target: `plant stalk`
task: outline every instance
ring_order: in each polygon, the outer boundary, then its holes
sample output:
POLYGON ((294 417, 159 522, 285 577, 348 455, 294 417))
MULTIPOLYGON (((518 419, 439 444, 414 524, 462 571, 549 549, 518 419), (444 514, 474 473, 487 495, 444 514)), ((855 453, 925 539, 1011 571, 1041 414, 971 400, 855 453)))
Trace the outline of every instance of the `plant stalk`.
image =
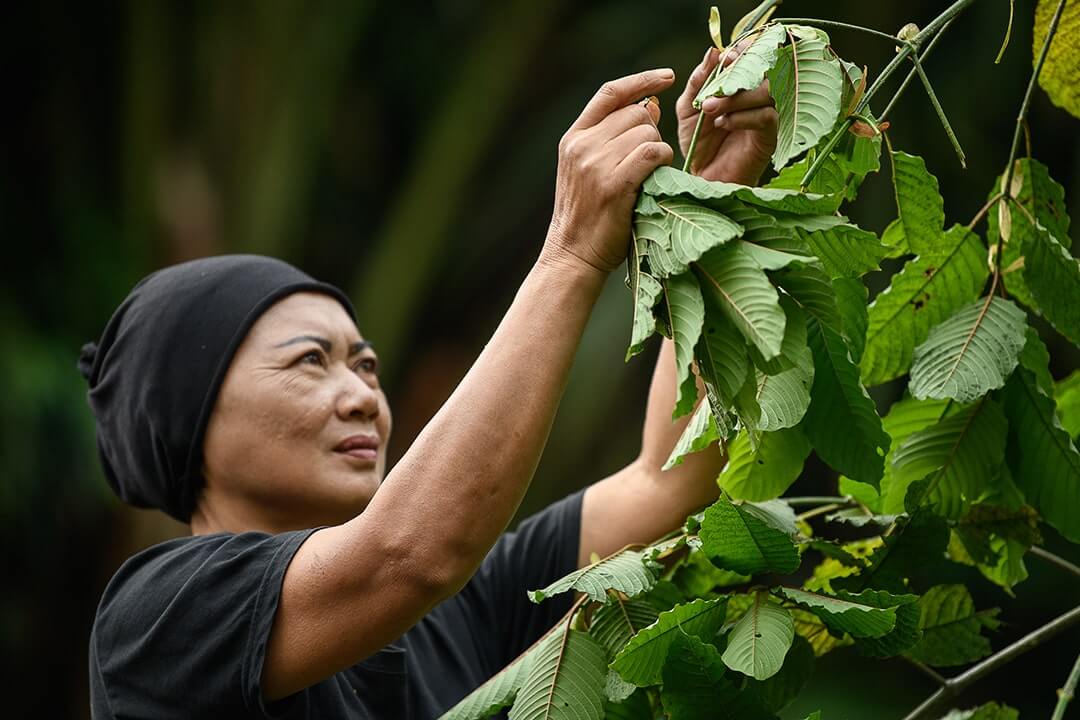
POLYGON ((906 716, 903 720, 924 720, 934 715, 939 705, 945 700, 957 695, 971 685, 990 673, 1080 622, 1080 605, 1061 615, 956 677, 946 680, 944 685, 918 707, 906 716))
POLYGON ((1030 549, 1031 554, 1041 558, 1069 572, 1080 578, 1080 567, 1066 560, 1065 559, 1038 546, 1032 546, 1030 549))
POLYGON ((1058 700, 1054 711, 1051 720, 1064 720, 1066 707, 1075 695, 1077 685, 1080 680, 1080 656, 1078 656, 1064 686, 1058 692, 1058 700))
POLYGON ((922 82, 934 109, 950 141, 962 167, 966 169, 966 158, 957 138, 924 70, 917 55, 913 53, 910 57, 922 82))
MULTIPOLYGON (((890 113, 911 82, 917 74, 916 68, 914 66, 904 79, 885 108, 880 114, 880 119, 887 119, 890 113)), ((920 64, 924 62, 929 56, 944 33, 952 22, 951 18, 930 41, 922 54, 917 57, 920 64)))
POLYGON ((863 26, 849 23, 811 18, 776 18, 773 20, 787 24, 799 24, 814 27, 835 28, 861 32, 887 41, 894 45, 902 45, 904 41, 899 40, 896 36, 863 26))

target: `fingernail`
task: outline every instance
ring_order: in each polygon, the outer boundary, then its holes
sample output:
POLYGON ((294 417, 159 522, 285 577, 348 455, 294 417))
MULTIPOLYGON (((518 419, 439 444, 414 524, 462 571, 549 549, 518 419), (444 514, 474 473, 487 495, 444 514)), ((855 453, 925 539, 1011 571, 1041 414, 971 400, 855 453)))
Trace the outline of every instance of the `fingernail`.
POLYGON ((657 70, 657 74, 660 78, 664 79, 668 79, 673 78, 675 74, 673 70, 669 68, 663 68, 657 70))
POLYGON ((701 62, 703 63, 707 62, 714 48, 710 47, 706 49, 705 53, 701 62))
POLYGON ((708 114, 714 113, 719 109, 720 103, 720 99, 713 97, 711 97, 704 100, 701 107, 702 111, 708 114))

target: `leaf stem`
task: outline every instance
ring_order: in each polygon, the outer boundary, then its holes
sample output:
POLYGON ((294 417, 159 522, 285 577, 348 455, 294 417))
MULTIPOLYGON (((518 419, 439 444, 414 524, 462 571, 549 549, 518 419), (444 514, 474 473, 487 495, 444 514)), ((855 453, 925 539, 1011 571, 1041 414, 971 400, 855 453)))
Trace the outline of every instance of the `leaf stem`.
POLYGON ((850 503, 853 499, 848 496, 796 496, 794 497, 779 498, 784 502, 793 507, 812 505, 843 503, 850 503))
MULTIPOLYGON (((880 114, 879 118, 883 120, 888 118, 889 114, 892 110, 911 82, 917 74, 917 70, 914 66, 909 72, 884 109, 880 114)), ((927 59, 938 42, 952 22, 951 18, 931 40, 922 54, 918 57, 919 63, 923 63, 927 59)))
POLYGON ((837 502, 823 505, 814 508, 798 515, 796 519, 804 521, 817 516, 836 510, 842 509, 853 506, 853 503, 847 502, 837 502))
POLYGON ((1003 198, 1003 193, 997 193, 988 200, 980 209, 966 227, 967 230, 971 231, 989 210, 999 201, 1003 198))
POLYGON ((940 688, 947 684, 948 680, 932 668, 922 662, 906 656, 903 656, 911 665, 919 670, 935 682, 940 688))
MULTIPOLYGON (((704 121, 705 115, 703 111, 699 111, 697 121, 687 151, 682 170, 684 173, 689 173, 693 155, 696 148, 697 140, 704 121)), ((715 69, 704 84, 707 85, 715 75, 715 69)))
POLYGON ((923 720, 934 715, 936 710, 943 700, 956 696, 965 689, 990 673, 1080 622, 1080 605, 1070 610, 998 652, 959 675, 945 681, 944 685, 919 706, 905 717, 904 720, 923 720))
POLYGON ((913 53, 910 57, 929 97, 932 105, 950 141, 962 167, 966 169, 966 158, 957 138, 924 70, 917 55, 913 53))
POLYGON ((835 28, 856 31, 860 32, 886 40, 895 45, 902 45, 904 41, 892 35, 874 29, 859 25, 835 21, 810 18, 788 18, 775 18, 774 21, 780 22, 786 24, 797 24, 815 27, 835 28))
POLYGON ((1030 549, 1031 554, 1041 558, 1052 564, 1057 565, 1058 567, 1067 571, 1080 578, 1080 567, 1057 555, 1048 551, 1041 547, 1033 545, 1030 549))
POLYGON ((1080 680, 1080 656, 1078 656, 1064 686, 1058 692, 1058 700, 1054 711, 1051 720, 1064 720, 1066 707, 1075 695, 1077 685, 1080 680))

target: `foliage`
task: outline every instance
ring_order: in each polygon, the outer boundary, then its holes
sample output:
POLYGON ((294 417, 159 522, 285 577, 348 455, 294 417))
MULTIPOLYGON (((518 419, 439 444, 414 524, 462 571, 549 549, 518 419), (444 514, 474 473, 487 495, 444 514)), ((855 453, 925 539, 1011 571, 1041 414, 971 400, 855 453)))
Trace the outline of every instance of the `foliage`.
MULTIPOLYGON (((447 715, 475 718, 513 702, 511 717, 591 717, 602 704, 610 717, 699 718, 722 704, 738 717, 773 718, 805 685, 817 657, 848 645, 867 658, 903 657, 926 666, 948 667, 978 662, 990 655, 998 608, 977 608, 968 587, 942 579, 948 562, 971 565, 1007 591, 1026 577, 1022 559, 1048 525, 1071 542, 1080 542, 1079 375, 1054 384, 1048 352, 1030 318, 1040 316, 1072 343, 1080 342, 1080 266, 1071 253, 1062 189, 1035 159, 1012 157, 990 190, 990 202, 968 226, 945 227, 945 203, 923 158, 888 148, 897 216, 880 238, 840 214, 868 173, 879 171, 883 128, 870 110, 866 72, 836 56, 826 32, 803 23, 742 21, 739 37, 748 45, 740 57, 708 78, 694 103, 769 83, 779 119, 774 180, 759 188, 705 180, 674 168, 660 168, 646 181, 635 209, 627 278, 634 305, 629 359, 657 332, 675 341, 677 417, 693 414, 664 469, 717 442, 725 445, 730 460, 718 479, 723 497, 687 522, 682 534, 642 550, 626 550, 532 593, 533 600, 572 589, 584 593, 564 625, 447 715), (811 452, 842 476, 839 489, 852 499, 830 517, 863 534, 845 544, 816 536, 781 497, 799 475, 811 452), (904 396, 883 413, 866 389, 907 376, 904 396), (901 264, 871 303, 861 279, 889 257, 901 264), (975 230, 988 215, 985 239, 975 230)), ((1075 113, 1076 37, 1052 48, 1039 79, 1055 101, 1075 113)), ((949 718, 1015 718, 1014 710, 993 704, 948 714, 949 718)), ((1069 5, 1058 33, 1076 25, 1078 10, 1069 5)), ((927 38, 915 28, 899 59, 927 38)), ((1036 14, 1042 28, 1056 3, 1043 1, 1036 14)), ((921 75, 948 133, 953 136, 926 77, 921 75)))

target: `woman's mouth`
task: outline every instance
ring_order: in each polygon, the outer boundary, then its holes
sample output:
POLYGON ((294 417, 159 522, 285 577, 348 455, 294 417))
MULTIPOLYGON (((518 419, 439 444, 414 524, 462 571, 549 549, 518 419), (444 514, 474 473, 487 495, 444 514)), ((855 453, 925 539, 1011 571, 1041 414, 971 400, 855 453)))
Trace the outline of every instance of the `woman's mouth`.
POLYGON ((376 460, 379 446, 379 438, 375 435, 363 434, 359 434, 343 439, 334 449, 335 452, 360 460, 367 461, 372 461, 376 460))

